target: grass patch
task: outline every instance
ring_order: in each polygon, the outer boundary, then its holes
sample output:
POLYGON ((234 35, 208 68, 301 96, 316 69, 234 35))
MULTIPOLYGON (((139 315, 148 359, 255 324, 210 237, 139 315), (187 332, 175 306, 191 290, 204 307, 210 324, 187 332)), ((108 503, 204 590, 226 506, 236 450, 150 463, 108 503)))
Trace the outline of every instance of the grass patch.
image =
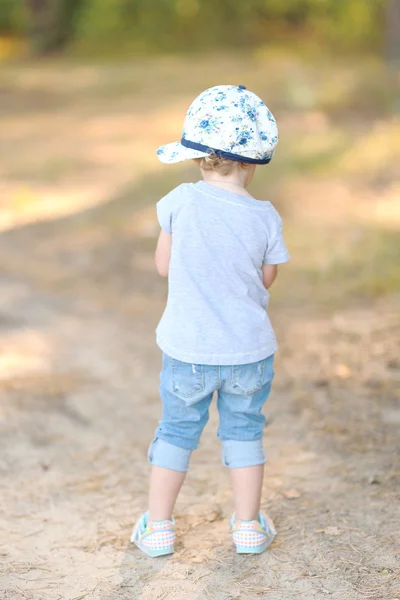
POLYGON ((375 230, 366 230, 362 236, 352 247, 349 256, 334 263, 327 273, 329 280, 333 282, 340 282, 347 294, 359 296, 366 296, 372 298, 383 295, 400 292, 400 271, 399 267, 400 255, 400 241, 398 232, 375 230))
POLYGON ((319 133, 313 132, 308 135, 303 135, 299 138, 290 140, 287 149, 288 163, 293 174, 307 172, 313 174, 323 173, 336 164, 339 158, 350 146, 350 142, 347 136, 343 131, 334 130, 329 132, 329 136, 325 130, 319 133))
POLYGON ((311 227, 307 228, 307 234, 294 231, 294 223, 288 229, 287 241, 294 259, 286 266, 281 268, 281 273, 273 293, 279 303, 304 303, 312 309, 334 310, 362 302, 370 302, 382 297, 400 293, 400 271, 398 266, 400 257, 400 243, 398 233, 394 231, 371 229, 358 230, 356 235, 350 230, 342 230, 325 228, 321 233, 311 227))

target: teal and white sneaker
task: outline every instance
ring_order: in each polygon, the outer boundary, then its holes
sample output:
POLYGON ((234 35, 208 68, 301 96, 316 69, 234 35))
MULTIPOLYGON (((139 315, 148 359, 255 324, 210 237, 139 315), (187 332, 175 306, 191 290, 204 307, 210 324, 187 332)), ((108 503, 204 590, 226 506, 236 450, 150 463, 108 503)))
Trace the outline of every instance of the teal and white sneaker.
POLYGON ((145 512, 140 518, 134 528, 130 541, 134 543, 141 550, 150 557, 155 557, 170 554, 174 552, 174 544, 176 537, 176 524, 174 519, 170 520, 148 522, 148 512, 145 512))
POLYGON ((276 535, 276 531, 272 522, 264 513, 260 512, 258 520, 248 521, 241 521, 235 522, 235 513, 232 517, 231 522, 231 530, 237 554, 259 554, 265 551, 272 542, 276 535))

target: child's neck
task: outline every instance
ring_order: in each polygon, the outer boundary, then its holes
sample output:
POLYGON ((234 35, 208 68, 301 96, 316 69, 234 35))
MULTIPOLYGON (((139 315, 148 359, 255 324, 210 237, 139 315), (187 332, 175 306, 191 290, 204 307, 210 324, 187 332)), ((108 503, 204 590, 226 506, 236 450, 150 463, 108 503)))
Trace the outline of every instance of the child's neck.
POLYGON ((247 175, 245 171, 236 170, 228 175, 222 175, 213 171, 206 171, 202 170, 203 179, 207 183, 216 187, 222 188, 237 194, 245 196, 251 196, 247 190, 247 175))

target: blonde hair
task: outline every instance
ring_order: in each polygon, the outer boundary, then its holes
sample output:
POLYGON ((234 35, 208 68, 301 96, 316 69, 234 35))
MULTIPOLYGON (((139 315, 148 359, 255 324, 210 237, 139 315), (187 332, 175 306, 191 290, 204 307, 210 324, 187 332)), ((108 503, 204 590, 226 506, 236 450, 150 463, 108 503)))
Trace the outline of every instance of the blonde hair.
POLYGON ((239 164, 243 169, 249 165, 235 161, 220 157, 213 152, 205 157, 196 159, 201 169, 208 171, 215 171, 223 176, 229 175, 233 171, 235 164, 239 164))

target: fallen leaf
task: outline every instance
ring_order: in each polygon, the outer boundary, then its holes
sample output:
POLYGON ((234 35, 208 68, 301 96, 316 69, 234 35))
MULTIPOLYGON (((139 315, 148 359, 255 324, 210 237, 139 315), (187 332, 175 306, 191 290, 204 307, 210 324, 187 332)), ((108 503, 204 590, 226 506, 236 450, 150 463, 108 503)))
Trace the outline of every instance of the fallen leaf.
POLYGON ((287 499, 296 499, 300 497, 302 495, 295 489, 290 489, 282 492, 287 499))
MULTIPOLYGON (((400 361, 397 359, 392 359, 388 361, 386 366, 390 369, 400 369, 400 361)), ((400 600, 395 598, 395 599, 392 600, 400 600)))
POLYGON ((381 482, 378 476, 374 475, 370 477, 368 481, 369 484, 380 484, 381 482))
POLYGON ((318 529, 315 531, 319 533, 324 533, 325 535, 336 536, 340 535, 343 533, 342 532, 338 527, 334 526, 327 526, 329 527, 318 529))
POLYGON ((329 380, 324 378, 322 378, 315 380, 313 383, 315 387, 320 388, 328 387, 329 385, 329 380))

